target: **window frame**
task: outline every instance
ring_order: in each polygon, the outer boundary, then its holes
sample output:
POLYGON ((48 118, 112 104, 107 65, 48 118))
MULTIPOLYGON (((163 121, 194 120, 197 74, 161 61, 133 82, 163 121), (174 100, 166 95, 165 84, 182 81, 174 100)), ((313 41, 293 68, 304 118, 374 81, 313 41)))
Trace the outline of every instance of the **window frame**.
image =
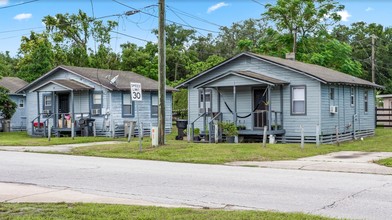
POLYGON ((104 113, 102 112, 103 104, 103 92, 101 91, 99 92, 93 92, 91 95, 91 108, 92 106, 91 115, 94 116, 100 116, 104 113), (96 101, 95 97, 96 95, 100 95, 100 103, 98 104, 94 103, 95 99, 96 101), (99 109, 99 114, 94 114, 92 110, 94 109, 99 109))
POLYGON ((369 109, 368 99, 369 95, 368 90, 365 90, 364 93, 364 112, 367 113, 368 113, 369 109))
MULTIPOLYGON (((200 109, 204 109, 204 104, 202 102, 202 95, 203 97, 203 101, 205 97, 203 95, 203 89, 199 89, 198 98, 198 106, 199 112, 200 114, 200 109)), ((209 107, 207 103, 206 102, 206 107, 208 110, 208 108, 212 110, 212 89, 205 89, 205 95, 206 97, 208 93, 210 98, 209 105, 209 107)), ((208 113, 207 110, 203 111, 208 113)))
POLYGON ((24 98, 19 98, 18 103, 18 108, 25 108, 25 102, 24 98), (22 107, 21 105, 22 103, 22 107))
MULTIPOLYGON (((122 117, 124 118, 128 118, 135 117, 135 110, 134 112, 135 104, 133 100, 132 102, 131 94, 126 92, 124 92, 121 94, 121 98, 122 102, 121 101, 122 117), (130 114, 126 113, 124 113, 124 95, 129 95, 131 113, 130 114)), ((127 104, 126 106, 128 106, 127 104)))
POLYGON ((335 88, 333 87, 331 87, 329 93, 330 100, 334 100, 335 94, 335 88))
POLYGON ((156 92, 152 92, 150 96, 150 114, 151 118, 158 118, 158 113, 159 99, 158 94, 156 92), (153 97, 156 97, 157 102, 156 104, 156 113, 157 114, 153 113, 153 108, 155 105, 153 105, 153 97))
POLYGON ((355 105, 355 91, 354 87, 351 87, 350 90, 350 103, 351 107, 354 107, 355 105))
POLYGON ((290 112, 292 116, 300 116, 307 115, 307 90, 306 85, 292 85, 294 86, 290 86, 290 94, 290 112), (298 89, 299 88, 303 88, 304 92, 304 95, 303 100, 294 100, 294 89, 298 89), (294 102, 296 101, 303 101, 304 105, 304 112, 294 112, 294 102))

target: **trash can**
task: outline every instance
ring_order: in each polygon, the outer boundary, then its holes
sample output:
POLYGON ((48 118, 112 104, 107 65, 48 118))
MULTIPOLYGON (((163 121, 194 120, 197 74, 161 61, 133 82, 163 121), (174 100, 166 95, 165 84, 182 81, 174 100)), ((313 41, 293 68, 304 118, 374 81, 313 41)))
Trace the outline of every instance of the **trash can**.
POLYGON ((93 136, 94 134, 94 130, 93 130, 95 119, 89 118, 83 118, 79 120, 79 125, 81 129, 81 136, 93 136))
POLYGON ((3 132, 10 132, 11 128, 10 130, 10 126, 11 120, 7 120, 3 119, 2 122, 2 128, 3 132))
POLYGON ((184 130, 187 129, 188 120, 184 119, 179 119, 177 120, 176 121, 176 125, 178 129, 178 136, 176 136, 176 140, 183 140, 184 134, 184 130))
POLYGON ((134 136, 134 132, 136 125, 136 121, 124 120, 124 137, 128 137, 129 133, 132 136, 134 136))

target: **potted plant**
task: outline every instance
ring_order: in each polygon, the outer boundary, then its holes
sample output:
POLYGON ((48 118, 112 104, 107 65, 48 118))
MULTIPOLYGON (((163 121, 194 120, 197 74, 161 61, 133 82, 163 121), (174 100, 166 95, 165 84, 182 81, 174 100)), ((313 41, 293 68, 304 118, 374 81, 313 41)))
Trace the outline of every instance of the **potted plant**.
POLYGON ((2 125, 3 129, 3 132, 9 132, 10 130, 10 122, 12 117, 15 112, 17 107, 16 103, 11 100, 8 95, 8 90, 2 87, 0 87, 0 115, 3 119, 2 125))
POLYGON ((234 139, 237 134, 238 136, 238 130, 236 126, 233 122, 221 122, 220 125, 224 134, 226 135, 226 141, 229 143, 234 143, 234 139))
POLYGON ((200 133, 200 129, 199 128, 195 128, 194 131, 194 135, 193 140, 196 141, 200 141, 200 135, 199 137, 200 133))

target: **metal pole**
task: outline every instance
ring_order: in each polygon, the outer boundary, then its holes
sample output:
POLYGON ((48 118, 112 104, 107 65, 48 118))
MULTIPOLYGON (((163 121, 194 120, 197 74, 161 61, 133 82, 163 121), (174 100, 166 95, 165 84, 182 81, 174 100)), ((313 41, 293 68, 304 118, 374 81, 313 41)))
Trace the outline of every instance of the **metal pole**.
POLYGON ((51 121, 52 120, 48 119, 48 141, 51 141, 51 121))
POLYGON ((74 93, 75 92, 71 91, 71 102, 72 112, 71 116, 72 114, 71 121, 71 134, 73 140, 75 136, 74 122, 75 120, 74 107, 74 93))
POLYGON ((158 70, 159 74, 158 79, 159 83, 158 96, 159 94, 158 111, 158 145, 160 146, 165 144, 165 95, 166 91, 165 87, 166 73, 166 53, 165 49, 166 45, 165 38, 165 0, 159 0, 159 15, 158 46, 158 70))
MULTIPOLYGON (((139 126, 139 151, 142 152, 142 142, 143 132, 143 128, 142 123, 140 123, 139 107, 139 102, 137 105, 138 124, 139 126)), ((129 135, 130 137, 130 134, 129 135)))
POLYGON ((264 126, 263 137, 263 142, 262 146, 265 148, 266 147, 267 137, 267 126, 264 126))
POLYGON ((316 146, 319 147, 320 145, 320 125, 316 125, 316 146))
POLYGON ((300 125, 301 133, 301 150, 305 149, 304 148, 304 129, 302 125, 300 125))

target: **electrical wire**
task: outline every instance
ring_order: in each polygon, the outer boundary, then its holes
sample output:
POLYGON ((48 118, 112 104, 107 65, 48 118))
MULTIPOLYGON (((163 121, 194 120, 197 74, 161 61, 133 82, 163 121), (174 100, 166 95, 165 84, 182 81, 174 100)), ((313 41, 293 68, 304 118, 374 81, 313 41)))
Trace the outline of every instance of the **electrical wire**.
POLYGON ((17 4, 11 5, 0 7, 0 9, 4 9, 13 7, 20 6, 22 5, 31 3, 39 1, 40 0, 30 0, 32 1, 22 2, 17 4))

